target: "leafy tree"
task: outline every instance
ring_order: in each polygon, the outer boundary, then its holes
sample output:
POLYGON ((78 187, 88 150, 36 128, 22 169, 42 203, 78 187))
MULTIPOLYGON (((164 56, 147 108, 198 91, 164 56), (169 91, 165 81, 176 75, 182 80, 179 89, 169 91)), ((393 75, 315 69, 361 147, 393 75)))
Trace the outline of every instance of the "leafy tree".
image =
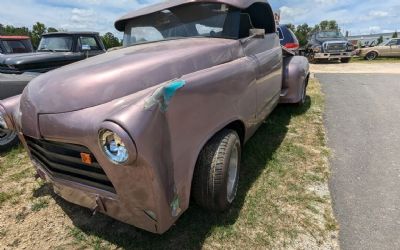
POLYGON ((50 27, 48 28, 47 29, 47 33, 55 32, 59 32, 58 31, 56 28, 50 27))
POLYGON ((395 31, 392 36, 392 38, 398 38, 398 34, 397 31, 395 31))
POLYGON ((104 44, 107 49, 113 48, 114 47, 118 47, 122 45, 118 38, 114 36, 111 32, 108 32, 101 37, 104 44))
POLYGON ((26 27, 16 27, 9 25, 5 25, 0 24, 0 35, 15 35, 30 36, 30 32, 28 28, 26 27))
POLYGON ((377 39, 378 44, 381 44, 382 43, 384 39, 382 35, 378 38, 378 41, 377 39))
POLYGON ((31 34, 32 42, 33 46, 36 48, 38 47, 41 37, 47 31, 46 27, 43 23, 37 22, 37 23, 33 25, 32 30, 32 36, 31 34))
POLYGON ((303 46, 307 44, 308 37, 311 32, 312 32, 313 28, 312 28, 307 24, 305 23, 301 25, 298 25, 295 31, 296 37, 298 38, 300 46, 303 46))

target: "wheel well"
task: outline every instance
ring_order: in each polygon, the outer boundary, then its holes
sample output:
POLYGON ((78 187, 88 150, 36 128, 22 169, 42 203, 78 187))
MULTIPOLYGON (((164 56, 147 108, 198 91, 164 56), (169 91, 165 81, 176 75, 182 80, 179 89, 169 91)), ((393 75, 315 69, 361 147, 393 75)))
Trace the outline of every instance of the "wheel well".
POLYGON ((240 140, 243 146, 245 138, 245 126, 243 122, 239 120, 237 120, 232 122, 222 129, 231 129, 237 132, 239 136, 240 140))
POLYGON ((310 73, 308 73, 307 77, 306 75, 306 80, 305 84, 307 84, 305 86, 307 87, 309 83, 310 73))

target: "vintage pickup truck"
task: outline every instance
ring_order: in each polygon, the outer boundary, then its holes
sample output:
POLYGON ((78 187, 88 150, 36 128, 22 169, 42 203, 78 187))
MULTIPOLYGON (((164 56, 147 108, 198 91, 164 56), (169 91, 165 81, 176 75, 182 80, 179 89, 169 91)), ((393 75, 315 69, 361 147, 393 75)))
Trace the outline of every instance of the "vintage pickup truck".
POLYGON ((98 55, 105 52, 105 48, 97 32, 55 32, 53 33, 44 34, 41 39, 40 43, 36 52, 30 53, 3 55, 0 56, 0 73, 9 74, 21 74, 25 72, 30 72, 43 73, 65 65, 85 59, 92 56, 98 55))
POLYGON ((239 183, 240 158, 243 146, 279 103, 304 104, 309 74, 307 58, 293 55, 281 47, 271 7, 267 2, 259 0, 175 0, 165 2, 129 13, 116 21, 115 27, 124 33, 124 48, 55 70, 34 79, 20 96, 0 102, 1 128, 17 131, 40 176, 53 184, 55 193, 67 200, 152 232, 161 234, 168 230, 187 208, 191 197, 201 206, 212 211, 225 211, 234 201, 239 183))

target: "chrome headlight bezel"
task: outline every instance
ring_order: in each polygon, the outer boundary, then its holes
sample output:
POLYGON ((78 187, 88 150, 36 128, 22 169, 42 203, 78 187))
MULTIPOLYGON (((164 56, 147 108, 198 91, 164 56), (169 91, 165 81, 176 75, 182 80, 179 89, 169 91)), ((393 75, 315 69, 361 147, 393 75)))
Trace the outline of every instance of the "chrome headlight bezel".
POLYGON ((313 52, 318 53, 320 53, 322 50, 322 45, 317 45, 312 47, 313 52))
POLYGON ((2 130, 8 129, 8 126, 3 115, 1 113, 0 115, 0 129, 4 129, 2 130))
POLYGON ((137 156, 136 147, 133 141, 127 132, 118 125, 114 123, 110 122, 104 122, 98 131, 98 144, 104 156, 111 162, 116 165, 127 165, 133 163, 136 159, 137 156))

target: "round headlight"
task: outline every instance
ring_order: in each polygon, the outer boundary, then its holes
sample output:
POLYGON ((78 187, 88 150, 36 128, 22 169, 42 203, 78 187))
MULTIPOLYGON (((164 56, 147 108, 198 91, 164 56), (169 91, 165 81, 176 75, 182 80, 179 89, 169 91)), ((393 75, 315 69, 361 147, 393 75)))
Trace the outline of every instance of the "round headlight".
POLYGON ((112 131, 107 129, 105 129, 100 131, 99 136, 100 144, 103 151, 111 162, 118 164, 122 164, 124 163, 128 160, 129 156, 128 150, 126 146, 122 141, 121 137, 112 131))
POLYGON ((8 129, 7 123, 6 123, 5 119, 1 113, 0 116, 0 129, 8 129))
POLYGON ((321 52, 322 46, 318 45, 316 46, 314 46, 313 49, 314 52, 317 53, 321 52))

